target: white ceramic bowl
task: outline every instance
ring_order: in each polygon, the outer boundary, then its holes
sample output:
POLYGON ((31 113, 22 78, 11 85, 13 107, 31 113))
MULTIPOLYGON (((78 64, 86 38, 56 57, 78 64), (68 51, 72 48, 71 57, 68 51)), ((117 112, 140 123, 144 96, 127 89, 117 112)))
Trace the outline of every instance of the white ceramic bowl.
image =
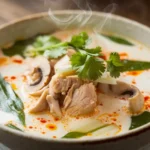
MULTIPOLYGON (((13 42, 19 39, 26 39, 41 33, 50 33, 56 30, 61 29, 85 27, 94 28, 98 31, 104 31, 112 33, 121 34, 119 35, 125 36, 141 42, 147 46, 150 46, 150 30, 149 28, 134 21, 117 16, 99 12, 75 11, 69 10, 71 11, 61 11, 53 12, 53 16, 50 17, 47 13, 43 13, 32 15, 8 24, 1 27, 0 30, 0 47, 8 43, 13 42)), ((77 139, 71 140, 61 139, 53 140, 55 139, 37 137, 37 136, 13 130, 3 126, 4 125, 0 125, 0 141, 9 147, 15 150, 59 150, 57 149, 66 150, 84 150, 82 149, 104 150, 102 149, 109 150, 111 149, 116 150, 141 150, 145 147, 149 148, 143 150, 149 150, 150 146, 148 145, 150 141, 149 137, 150 133, 150 124, 148 124, 124 134, 113 137, 110 137, 101 139, 75 140, 77 139)))

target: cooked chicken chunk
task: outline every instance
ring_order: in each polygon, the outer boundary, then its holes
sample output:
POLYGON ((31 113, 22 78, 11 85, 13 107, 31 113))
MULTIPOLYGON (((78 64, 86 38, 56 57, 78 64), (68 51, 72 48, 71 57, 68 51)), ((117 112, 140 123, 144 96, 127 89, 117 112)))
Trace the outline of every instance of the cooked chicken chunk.
POLYGON ((50 95, 54 96, 58 93, 62 93, 60 94, 65 95, 70 87, 75 83, 79 85, 83 84, 85 82, 83 81, 76 76, 58 77, 60 76, 55 75, 54 77, 53 75, 51 82, 50 81, 50 86, 49 91, 50 95))
POLYGON ((76 88, 76 85, 73 85, 70 89, 67 96, 66 97, 64 101, 64 107, 66 110, 67 114, 71 115, 72 116, 84 115, 89 113, 93 112, 96 106, 97 102, 97 96, 95 86, 94 87, 93 83, 87 83, 89 84, 84 84, 82 85, 78 88, 76 88))
POLYGON ((74 84, 79 85, 83 84, 83 81, 81 80, 76 76, 60 77, 56 75, 55 74, 52 78, 52 79, 49 86, 49 98, 48 96, 47 101, 49 105, 51 113, 55 116, 59 117, 61 116, 60 105, 59 106, 60 101, 59 100, 61 99, 60 96, 62 97, 62 95, 66 95, 69 89, 74 84))
POLYGON ((51 114, 56 117, 60 118, 61 116, 61 112, 59 104, 59 101, 55 99, 50 95, 48 95, 46 99, 47 99, 48 105, 49 105, 51 114))

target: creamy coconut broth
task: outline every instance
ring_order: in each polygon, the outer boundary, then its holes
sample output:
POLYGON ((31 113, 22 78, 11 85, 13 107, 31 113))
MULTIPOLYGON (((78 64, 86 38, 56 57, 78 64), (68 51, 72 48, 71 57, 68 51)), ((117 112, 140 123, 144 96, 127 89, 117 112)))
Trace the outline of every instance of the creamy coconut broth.
MULTIPOLYGON (((96 34, 89 30, 86 31, 90 39, 86 40, 87 47, 92 51, 96 47, 100 45, 103 55, 98 56, 96 53, 88 55, 94 59, 90 62, 94 64, 93 65, 91 70, 97 69, 96 66, 93 62, 95 58, 97 57, 101 61, 105 61, 103 66, 111 65, 106 60, 109 62, 114 58, 110 59, 111 52, 116 52, 122 61, 126 60, 132 60, 135 62, 130 67, 120 73, 120 76, 114 74, 118 71, 113 71, 111 76, 108 67, 103 70, 101 77, 96 78, 93 74, 87 78, 85 74, 79 75, 76 69, 72 69, 70 60, 77 52, 84 55, 83 48, 76 48, 82 51, 75 51, 70 43, 69 48, 63 45, 58 51, 57 53, 44 54, 40 47, 55 45, 61 42, 70 41, 73 35, 79 35, 81 31, 73 30, 66 31, 60 31, 51 35, 49 35, 59 39, 51 39, 49 43, 47 42, 48 37, 41 36, 33 47, 33 42, 36 37, 30 40, 25 45, 28 45, 23 55, 15 49, 22 50, 22 47, 12 45, 12 48, 5 48, 0 51, 0 72, 2 76, 0 81, 5 80, 11 87, 17 94, 23 103, 25 109, 21 108, 25 115, 25 123, 14 113, 7 111, 3 108, 3 102, 0 103, 0 124, 2 124, 12 128, 19 129, 26 133, 31 133, 39 136, 51 138, 99 138, 113 136, 127 132, 130 130, 145 124, 149 122, 148 117, 150 116, 149 112, 150 102, 149 96, 150 92, 150 63, 147 63, 145 69, 138 67, 140 66, 137 61, 148 62, 150 57, 150 50, 142 44, 127 38, 120 39, 101 34, 96 34), (38 53, 29 50, 35 49, 35 47, 39 50, 38 53), (141 117, 145 117, 145 121, 141 121, 141 117), (64 46, 67 50, 65 55, 64 46), (49 44, 43 46, 42 43, 49 44), (138 66, 133 69, 135 64, 138 66), (117 76, 116 79, 113 75, 117 76)), ((121 68, 123 65, 118 62, 116 66, 121 68)), ((0 100, 1 102, 2 97, 1 95, 0 100)), ((57 47, 53 47, 54 50, 57 47)), ((0 83, 2 88, 2 83, 0 83)))

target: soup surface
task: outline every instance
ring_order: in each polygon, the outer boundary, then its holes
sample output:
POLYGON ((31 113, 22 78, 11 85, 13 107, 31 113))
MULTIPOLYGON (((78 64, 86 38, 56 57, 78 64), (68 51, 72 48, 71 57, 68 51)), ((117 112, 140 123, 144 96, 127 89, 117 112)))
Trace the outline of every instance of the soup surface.
POLYGON ((149 122, 150 118, 149 110, 150 106, 150 69, 150 63, 148 62, 150 57, 150 50, 142 44, 128 38, 122 38, 106 34, 96 34, 89 30, 83 33, 77 30, 68 30, 66 31, 60 31, 56 32, 51 35, 41 35, 23 42, 18 42, 10 47, 1 49, 0 54, 0 72, 2 76, 0 82, 1 82, 0 93, 0 123, 9 127, 39 136, 56 139, 59 138, 101 138, 111 136, 115 136, 126 132, 149 122), (5 90, 5 85, 7 81, 12 89, 23 103, 24 107, 18 106, 18 103, 7 92, 8 89, 5 90), (3 101, 2 92, 9 95, 4 103, 3 101), (124 63, 126 65, 125 60, 132 60, 128 66, 123 68, 124 63), (66 45, 65 41, 73 41, 66 45), (7 112, 6 105, 10 106, 7 112), (80 37, 75 37, 75 35, 80 35, 80 37), (87 33, 89 38, 85 37, 87 33), (107 66, 107 68, 103 68, 103 66, 107 66), (100 56, 96 54, 101 53, 100 56), (103 65, 100 64, 102 60, 103 65))

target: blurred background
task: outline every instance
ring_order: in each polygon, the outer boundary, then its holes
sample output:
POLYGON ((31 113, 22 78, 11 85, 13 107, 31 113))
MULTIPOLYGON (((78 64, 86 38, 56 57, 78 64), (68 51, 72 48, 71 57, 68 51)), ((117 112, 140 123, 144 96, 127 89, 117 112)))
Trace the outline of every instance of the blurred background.
POLYGON ((116 14, 135 20, 144 24, 150 26, 150 14, 149 16, 150 10, 150 0, 0 0, 0 25, 21 17, 35 13, 51 10, 73 9, 84 9, 100 11, 106 12, 110 12, 116 14))

